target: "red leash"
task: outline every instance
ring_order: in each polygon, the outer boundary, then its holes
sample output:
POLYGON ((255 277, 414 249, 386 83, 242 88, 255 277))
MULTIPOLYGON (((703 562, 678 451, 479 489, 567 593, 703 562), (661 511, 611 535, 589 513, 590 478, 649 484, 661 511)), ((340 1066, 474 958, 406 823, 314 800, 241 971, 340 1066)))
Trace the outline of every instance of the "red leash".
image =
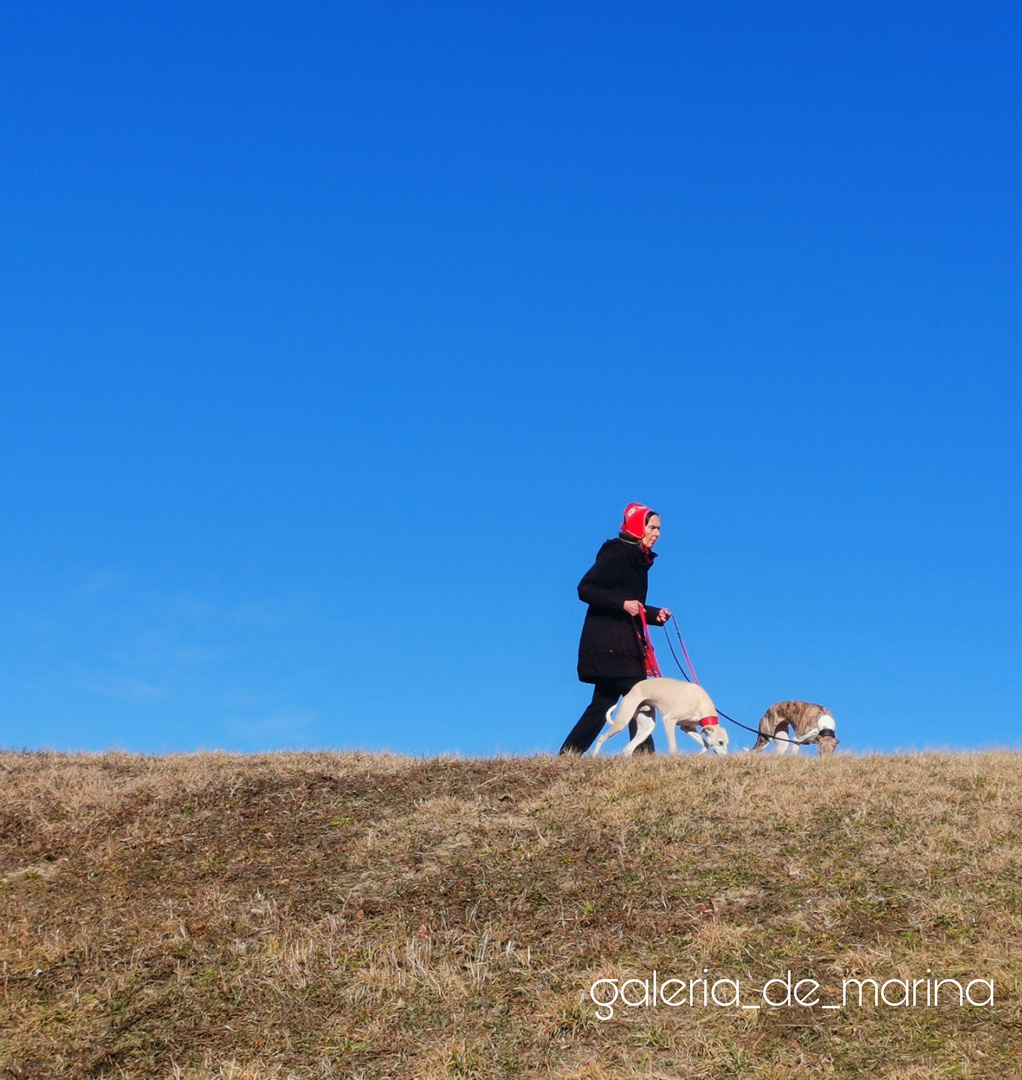
POLYGON ((644 608, 640 603, 640 617, 642 625, 642 634, 640 638, 644 646, 645 664, 647 676, 661 678, 662 674, 656 658, 649 632, 644 608))

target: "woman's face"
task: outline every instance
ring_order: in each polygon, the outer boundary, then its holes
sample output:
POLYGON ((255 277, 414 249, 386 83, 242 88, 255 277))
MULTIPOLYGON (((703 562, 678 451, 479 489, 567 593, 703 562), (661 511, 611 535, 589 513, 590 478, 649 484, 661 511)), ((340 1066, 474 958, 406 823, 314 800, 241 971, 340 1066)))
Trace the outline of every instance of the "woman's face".
POLYGON ((646 524, 644 535, 641 542, 644 547, 651 550, 659 536, 661 528, 661 522, 658 515, 652 514, 646 524))

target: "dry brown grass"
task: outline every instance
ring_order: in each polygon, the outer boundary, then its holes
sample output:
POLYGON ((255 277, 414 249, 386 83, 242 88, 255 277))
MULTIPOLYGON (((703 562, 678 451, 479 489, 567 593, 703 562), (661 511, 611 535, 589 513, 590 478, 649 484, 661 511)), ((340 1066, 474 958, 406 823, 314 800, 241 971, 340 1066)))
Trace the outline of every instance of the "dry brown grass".
POLYGON ((1019 1077, 1022 913, 1020 756, 1003 754, 815 759, 416 759, 360 754, 153 757, 0 754, 0 970, 6 1015, 0 1027, 0 1067, 16 1077, 317 1078, 563 1077, 578 1080, 745 1077, 784 1080, 870 1076, 880 1080, 1019 1077), (993 1007, 782 1009, 755 1012, 721 1008, 633 1009, 601 1023, 587 992, 594 978, 665 975, 690 978, 704 969, 753 987, 788 970, 839 989, 843 977, 924 978, 927 967, 942 977, 993 978, 993 1007))

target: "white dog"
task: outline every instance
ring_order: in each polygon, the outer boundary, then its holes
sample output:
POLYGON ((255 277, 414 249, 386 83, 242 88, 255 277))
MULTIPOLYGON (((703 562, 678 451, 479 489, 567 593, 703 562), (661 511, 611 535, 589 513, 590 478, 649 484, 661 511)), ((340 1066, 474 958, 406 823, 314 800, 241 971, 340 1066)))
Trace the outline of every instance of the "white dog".
POLYGON ((655 709, 661 711, 670 753, 677 753, 675 726, 679 726, 701 746, 700 753, 710 750, 719 755, 728 754, 729 735, 718 722, 715 706, 709 696, 699 685, 670 678, 651 678, 637 683, 617 706, 616 718, 612 718, 614 707, 607 711, 607 726, 594 745, 592 753, 595 757, 607 739, 625 728, 634 717, 638 732, 625 747, 622 754, 628 756, 655 730, 655 709))

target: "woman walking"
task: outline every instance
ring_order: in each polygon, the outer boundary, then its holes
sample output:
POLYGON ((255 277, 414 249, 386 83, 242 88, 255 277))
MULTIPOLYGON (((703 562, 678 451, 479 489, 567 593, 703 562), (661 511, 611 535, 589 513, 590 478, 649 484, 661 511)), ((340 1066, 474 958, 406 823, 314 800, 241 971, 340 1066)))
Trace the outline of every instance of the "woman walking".
MULTIPOLYGON (((668 609, 646 605, 648 571, 656 557, 652 549, 660 534, 661 524, 659 516, 643 504, 631 503, 626 507, 619 537, 604 542, 594 564, 578 584, 578 596, 588 607, 579 645, 578 676, 583 683, 595 684, 592 701, 564 741, 559 753, 582 753, 590 747, 605 723, 607 711, 638 682, 647 677, 645 661, 646 649, 640 614, 644 610, 647 622, 662 625, 672 616, 668 609)), ((654 753, 653 740, 651 736, 636 748, 636 752, 654 753)), ((637 729, 634 719, 628 728, 633 738, 637 729)))

